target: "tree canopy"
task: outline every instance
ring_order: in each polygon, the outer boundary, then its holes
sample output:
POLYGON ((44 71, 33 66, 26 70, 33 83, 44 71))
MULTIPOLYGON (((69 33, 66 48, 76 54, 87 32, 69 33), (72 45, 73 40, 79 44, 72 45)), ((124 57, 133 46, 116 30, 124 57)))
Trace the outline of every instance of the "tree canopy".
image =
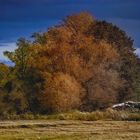
POLYGON ((26 112, 41 113, 61 112, 76 109, 84 111, 90 111, 98 109, 103 109, 108 107, 114 103, 117 103, 128 100, 140 100, 140 60, 134 52, 133 44, 133 40, 125 34, 126 33, 111 23, 104 21, 98 21, 92 17, 92 15, 86 12, 82 12, 68 16, 59 24, 48 29, 48 31, 41 33, 33 33, 31 42, 21 37, 17 42, 18 48, 12 52, 6 52, 3 54, 16 64, 12 67, 0 64, 0 99, 1 101, 0 108, 6 111, 0 113, 10 113, 14 112, 18 114, 26 112))

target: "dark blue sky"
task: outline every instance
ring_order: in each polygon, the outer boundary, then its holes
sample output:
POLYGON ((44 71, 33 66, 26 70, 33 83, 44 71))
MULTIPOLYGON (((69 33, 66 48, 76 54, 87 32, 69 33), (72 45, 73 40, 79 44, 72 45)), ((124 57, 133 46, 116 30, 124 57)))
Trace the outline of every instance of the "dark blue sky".
POLYGON ((129 36, 130 36, 135 40, 134 45, 134 47, 139 48, 136 53, 140 54, 140 4, 140 0, 0 0, 0 60, 7 60, 2 56, 2 52, 5 50, 12 50, 15 48, 15 44, 16 40, 20 37, 30 37, 31 33, 38 31, 43 31, 47 30, 47 28, 58 23, 64 17, 72 13, 83 11, 87 11, 91 12, 96 19, 105 20, 112 22, 120 27, 127 32, 129 36))

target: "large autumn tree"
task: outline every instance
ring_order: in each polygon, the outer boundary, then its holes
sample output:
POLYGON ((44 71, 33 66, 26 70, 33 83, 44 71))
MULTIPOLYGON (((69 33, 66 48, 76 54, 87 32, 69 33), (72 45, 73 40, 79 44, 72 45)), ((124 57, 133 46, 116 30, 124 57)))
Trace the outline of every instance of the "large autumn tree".
MULTIPOLYGON (((41 101, 47 108, 49 102, 52 101, 52 97, 50 94, 54 95, 53 101, 57 100, 58 96, 53 94, 59 94, 55 91, 58 87, 54 87, 56 80, 54 76, 57 73, 66 74, 75 79, 80 86, 81 95, 85 95, 81 99, 81 103, 79 103, 81 109, 85 109, 92 110, 98 108, 96 107, 103 108, 111 104, 112 103, 117 102, 118 92, 119 88, 123 87, 124 82, 123 78, 122 81, 118 71, 120 67, 120 55, 116 48, 115 48, 104 40, 100 40, 100 42, 97 42, 96 39, 93 39, 93 35, 88 33, 92 25, 95 21, 90 14, 86 13, 77 14, 70 16, 66 17, 60 25, 53 27, 49 29, 47 34, 40 34, 40 37, 36 38, 32 46, 31 47, 33 51, 37 54, 34 55, 32 60, 38 61, 32 63, 34 68, 39 70, 45 79, 49 80, 50 77, 54 77, 54 85, 51 78, 51 84, 48 88, 49 81, 47 86, 47 80, 44 85, 46 85, 43 90, 43 94, 39 94, 44 97, 41 101), (47 41, 43 43, 38 43, 37 39, 41 37, 46 38, 47 41), (47 91, 50 89, 51 85, 53 85, 53 93, 47 91)), ((73 97, 73 93, 67 93, 70 89, 64 93, 69 95, 69 99, 72 95, 73 97)), ((63 100, 67 100, 68 96, 63 96, 62 102, 63 100)), ((78 92, 75 96, 79 95, 78 92)), ((62 88, 63 91, 63 85, 62 88)))

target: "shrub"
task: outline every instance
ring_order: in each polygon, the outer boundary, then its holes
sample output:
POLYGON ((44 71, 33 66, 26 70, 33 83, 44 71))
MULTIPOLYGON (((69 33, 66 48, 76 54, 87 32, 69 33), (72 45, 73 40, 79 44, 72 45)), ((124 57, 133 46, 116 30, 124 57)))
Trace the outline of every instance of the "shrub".
POLYGON ((59 73, 56 74, 50 77, 46 83, 45 91, 44 92, 41 96, 41 102, 46 109, 52 112, 61 112, 68 111, 73 109, 77 109, 79 108, 81 104, 81 100, 83 95, 82 94, 82 88, 75 79, 67 74, 59 73))

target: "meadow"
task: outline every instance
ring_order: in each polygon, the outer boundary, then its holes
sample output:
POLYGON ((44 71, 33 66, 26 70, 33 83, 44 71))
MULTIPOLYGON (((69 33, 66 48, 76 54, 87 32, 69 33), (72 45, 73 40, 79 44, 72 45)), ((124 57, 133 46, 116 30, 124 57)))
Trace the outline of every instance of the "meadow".
POLYGON ((118 111, 110 109, 105 110, 107 111, 82 112, 78 111, 73 111, 64 113, 60 113, 51 115, 36 115, 30 114, 16 115, 6 116, 2 118, 1 117, 0 126, 0 140, 140 140, 140 113, 138 112, 118 111))
POLYGON ((139 140, 140 138, 140 122, 132 121, 88 121, 68 120, 14 120, 12 121, 0 121, 0 140, 139 140))

